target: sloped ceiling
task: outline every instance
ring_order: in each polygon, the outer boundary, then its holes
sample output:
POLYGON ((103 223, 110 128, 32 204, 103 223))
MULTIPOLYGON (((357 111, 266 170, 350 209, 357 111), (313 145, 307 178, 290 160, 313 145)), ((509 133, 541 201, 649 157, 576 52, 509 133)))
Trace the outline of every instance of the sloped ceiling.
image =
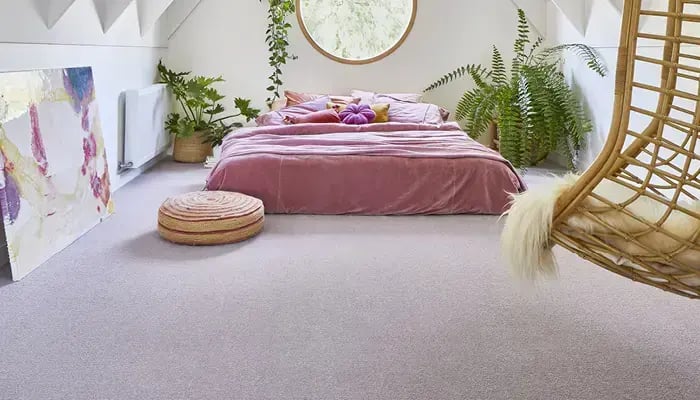
POLYGON ((590 0, 551 0, 555 5, 569 20, 576 29, 583 35, 585 34, 588 22, 588 8, 590 5, 590 0))
MULTIPOLYGON (((142 36, 149 32, 159 20, 164 19, 170 36, 174 33, 190 15, 202 0, 92 0, 104 33, 107 33, 114 24, 132 4, 136 4, 140 32, 142 36)), ((33 0, 37 12, 41 17, 47 28, 52 29, 77 0, 33 0)))
POLYGON ((585 34, 587 23, 587 12, 590 0, 511 0, 517 7, 523 9, 528 16, 528 18, 533 26, 542 36, 546 36, 546 4, 551 1, 569 20, 576 28, 580 33, 585 34))
POLYGON ((175 0, 165 13, 165 18, 168 34, 168 38, 172 37, 179 28, 195 10, 202 0, 175 0))
POLYGON ((141 34, 143 35, 149 31, 166 11, 168 7, 172 4, 174 0, 136 0, 139 24, 141 34))
POLYGON ((93 0, 98 15, 100 19, 101 25, 104 33, 106 33, 116 21, 124 12, 129 5, 134 1, 132 0, 93 0))
POLYGON ((610 0, 613 5, 621 12, 623 11, 624 4, 624 0, 610 0))
MULTIPOLYGON (((202 0, 93 0, 104 33, 106 33, 133 2, 136 2, 140 32, 143 35, 153 28, 157 21, 164 17, 169 36, 172 36, 197 7, 202 0)), ((582 34, 586 34, 589 14, 589 7, 594 0, 510 0, 515 6, 524 9, 534 29, 542 36, 546 36, 546 4, 550 1, 561 11, 578 31, 582 34)), ((50 30, 77 0, 33 0, 39 14, 46 25, 50 30)), ((622 11, 625 0, 609 0, 616 9, 622 11)), ((643 4, 650 4, 655 0, 642 0, 643 4)))
MULTIPOLYGON (((590 9, 594 0, 511 0, 517 7, 521 8, 525 11, 534 27, 539 33, 546 36, 546 16, 541 7, 545 7, 546 3, 551 1, 566 17, 577 30, 583 35, 586 33, 590 15, 590 9)), ((609 0, 614 7, 621 13, 623 9, 625 0, 609 0)), ((660 0, 642 0, 642 4, 644 8, 649 8, 649 6, 660 0)), ((649 17, 642 17, 640 24, 644 26, 649 17)))
POLYGON ((517 7, 523 10, 527 16, 530 23, 540 36, 546 36, 546 27, 547 23, 546 18, 546 3, 550 0, 510 0, 517 7))
POLYGON ((50 29, 56 24, 69 8, 74 4, 76 0, 33 0, 39 14, 46 25, 50 29))

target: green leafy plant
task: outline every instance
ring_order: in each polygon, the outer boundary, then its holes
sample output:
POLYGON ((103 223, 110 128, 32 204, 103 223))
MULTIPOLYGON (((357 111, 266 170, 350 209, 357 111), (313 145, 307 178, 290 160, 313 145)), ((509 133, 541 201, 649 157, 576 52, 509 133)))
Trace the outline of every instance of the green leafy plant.
POLYGON ((591 70, 602 76, 607 75, 607 68, 595 49, 582 44, 568 44, 544 49, 542 37, 531 42, 529 25, 525 13, 518 9, 518 36, 514 45, 514 58, 509 72, 500 51, 494 45, 490 69, 477 64, 473 64, 461 67, 444 76, 424 90, 431 91, 467 75, 473 80, 475 87, 463 94, 456 108, 455 118, 465 124, 465 129, 471 137, 478 138, 486 132, 493 121, 498 126, 500 153, 517 168, 535 165, 542 161, 552 152, 559 152, 565 157, 570 169, 575 169, 575 159, 587 134, 592 130, 592 124, 585 114, 582 104, 567 82, 561 68, 562 58, 564 51, 571 51, 582 59, 591 70))
POLYGON ((176 112, 169 114, 166 124, 166 129, 177 137, 189 137, 200 131, 205 137, 205 143, 209 143, 213 146, 220 145, 224 137, 235 128, 244 126, 241 122, 227 122, 234 118, 243 117, 248 122, 259 115, 260 110, 251 107, 249 99, 235 98, 234 103, 237 113, 222 116, 226 109, 220 102, 225 99, 212 85, 225 81, 220 77, 213 78, 200 76, 190 77, 191 72, 175 72, 167 68, 161 61, 158 65, 159 83, 165 83, 173 94, 180 107, 182 113, 176 112))
POLYGON ((266 101, 269 107, 275 100, 280 98, 280 89, 283 84, 282 77, 283 73, 282 69, 289 59, 295 60, 298 57, 289 53, 288 31, 292 26, 287 20, 288 16, 295 13, 296 9, 295 0, 266 0, 269 2, 268 17, 268 27, 266 31, 266 42, 270 55, 268 59, 269 63, 273 70, 269 78, 271 85, 266 88, 270 94, 266 101))

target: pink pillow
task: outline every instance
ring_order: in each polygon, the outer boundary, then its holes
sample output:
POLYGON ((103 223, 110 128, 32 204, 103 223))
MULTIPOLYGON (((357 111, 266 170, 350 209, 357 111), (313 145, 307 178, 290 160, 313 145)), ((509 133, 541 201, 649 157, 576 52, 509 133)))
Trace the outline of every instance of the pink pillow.
POLYGON ((389 122, 395 122, 439 125, 445 122, 440 109, 437 105, 425 103, 415 103, 397 102, 391 104, 389 111, 389 122))
POLYGON ((296 105, 283 108, 277 111, 273 111, 263 114, 256 118, 256 122, 258 126, 262 126, 285 125, 285 117, 298 117, 318 111, 326 110, 326 105, 331 99, 327 96, 315 100, 296 105))
POLYGON ((285 117, 285 122, 291 124, 314 123, 340 123, 341 121, 338 113, 331 109, 324 110, 318 111, 303 115, 289 115, 285 117))
POLYGON ((326 97, 330 97, 330 102, 337 104, 345 105, 350 104, 355 104, 359 103, 360 99, 350 96, 327 95, 297 92, 289 90, 284 91, 287 101, 287 105, 291 106, 315 100, 321 98, 326 97))
POLYGON ((422 99, 422 95, 417 93, 380 93, 357 90, 351 90, 351 96, 361 98, 360 102, 364 104, 386 103, 390 103, 394 101, 402 102, 419 103, 422 99))
MULTIPOLYGON (((417 94, 375 94, 372 100, 372 104, 381 103, 387 103, 391 104, 399 102, 402 103, 421 103, 421 95, 417 94)), ((445 122, 449 119, 450 113, 446 108, 439 107, 439 111, 443 122, 445 122)))

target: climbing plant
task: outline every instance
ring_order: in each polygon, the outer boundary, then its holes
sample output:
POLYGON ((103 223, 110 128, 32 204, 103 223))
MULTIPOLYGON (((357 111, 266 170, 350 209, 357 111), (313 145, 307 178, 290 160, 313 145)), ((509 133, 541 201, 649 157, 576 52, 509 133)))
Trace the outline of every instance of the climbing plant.
POLYGON ((297 58, 295 55, 289 53, 288 49, 289 45, 288 36, 288 32, 292 25, 287 21, 287 17, 296 12, 295 0, 265 0, 269 3, 268 16, 268 27, 266 33, 266 42, 270 54, 268 59, 270 67, 272 67, 272 73, 268 78, 272 84, 266 88, 270 94, 266 101, 269 107, 277 99, 281 97, 280 90, 283 84, 282 77, 283 73, 282 69, 289 59, 293 60, 297 58))

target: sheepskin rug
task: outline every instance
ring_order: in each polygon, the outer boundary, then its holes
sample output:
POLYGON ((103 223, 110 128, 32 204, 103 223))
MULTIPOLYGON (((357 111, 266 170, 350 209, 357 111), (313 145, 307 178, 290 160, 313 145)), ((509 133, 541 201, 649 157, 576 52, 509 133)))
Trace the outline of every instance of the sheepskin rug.
MULTIPOLYGON (((611 228, 583 214, 571 214, 566 222, 574 231, 592 234, 629 256, 640 257, 647 259, 652 258, 652 266, 659 272, 676 275, 685 275, 679 279, 689 286, 700 286, 700 254, 698 250, 700 241, 697 234, 700 230, 700 220, 678 210, 673 210, 661 227, 675 236, 696 243, 696 248, 679 251, 680 245, 676 240, 663 233, 650 231, 646 224, 589 196, 584 203, 585 208, 601 210, 595 214, 611 228), (613 229, 638 236, 639 244, 628 241, 613 233, 613 229), (676 263, 698 269, 693 277, 674 267, 676 263), (657 251, 672 256, 671 261, 655 257, 657 251)), ((579 176, 570 174, 562 177, 552 177, 549 182, 524 193, 514 195, 502 235, 503 254, 516 276, 528 280, 556 276, 557 264, 552 250, 553 244, 550 239, 554 207, 559 196, 575 184, 579 176)), ((660 222, 668 211, 667 206, 644 195, 635 199, 635 192, 624 186, 605 179, 595 188, 594 193, 619 205, 634 199, 625 209, 641 219, 653 223, 660 222)), ((626 265, 641 270, 647 269, 631 263, 628 259, 614 255, 608 256, 619 265, 626 265)), ((687 210, 700 213, 700 201, 680 203, 687 210)))

